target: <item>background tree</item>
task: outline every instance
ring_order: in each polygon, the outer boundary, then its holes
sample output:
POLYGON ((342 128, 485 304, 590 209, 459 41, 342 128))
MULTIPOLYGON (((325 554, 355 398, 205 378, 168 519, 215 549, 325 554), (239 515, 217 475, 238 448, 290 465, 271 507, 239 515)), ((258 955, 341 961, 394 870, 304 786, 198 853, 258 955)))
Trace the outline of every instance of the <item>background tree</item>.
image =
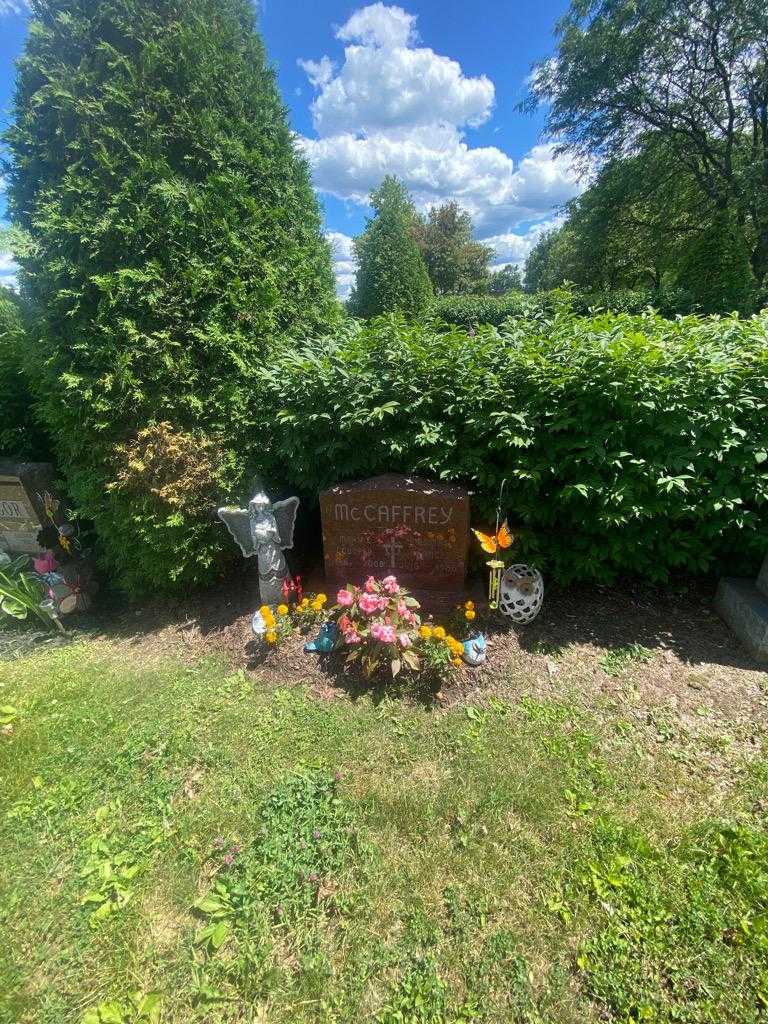
POLYGON ((698 187, 693 177, 676 163, 663 139, 657 136, 648 136, 635 156, 610 160, 601 169, 588 189, 567 206, 567 228, 554 239, 543 239, 534 251, 532 264, 540 278, 552 287, 567 278, 584 290, 644 289, 659 290, 663 285, 674 284, 680 260, 688 244, 715 215, 717 211, 698 187))
POLYGON ((398 310, 410 314, 418 314, 427 308, 433 293, 426 265, 416 239, 416 214, 404 185, 396 177, 386 176, 379 188, 371 192, 370 203, 374 210, 374 216, 354 242, 358 266, 356 280, 347 306, 352 314, 364 318, 398 310))
POLYGON ((438 207, 432 207, 426 217, 416 219, 416 234, 435 293, 439 295, 456 294, 479 294, 486 290, 488 275, 488 266, 494 250, 473 240, 473 228, 471 216, 460 208, 455 200, 438 207))
POLYGON ((572 281, 579 276, 578 257, 574 235, 566 223, 542 233, 526 260, 524 272, 524 282, 526 291, 533 292, 547 290, 558 287, 565 281, 572 281))
POLYGON ((512 291, 523 291, 523 281, 522 274, 519 267, 513 264, 508 264, 500 269, 491 271, 488 278, 487 290, 489 294, 496 296, 500 296, 512 291))
POLYGON ((239 487, 253 469, 264 439, 255 404, 255 371, 277 334, 309 335, 322 329, 336 309, 331 263, 307 169, 297 152, 248 0, 34 0, 27 48, 19 63, 14 120, 5 137, 12 156, 8 196, 10 213, 29 241, 18 251, 22 286, 40 311, 41 407, 74 502, 95 525, 111 575, 133 591, 162 589, 210 579, 229 548, 201 502, 171 508, 160 499, 158 487, 126 493, 114 487, 121 445, 132 442, 148 425, 165 421, 184 436, 222 440, 208 503, 239 487))
POLYGON ((685 168, 714 207, 733 210, 750 243, 752 268, 759 282, 768 270, 768 7, 763 0, 575 0, 559 25, 557 55, 537 66, 527 106, 549 103, 548 130, 564 139, 566 147, 585 158, 616 158, 637 152, 639 140, 649 131, 662 134, 676 163, 685 168))
POLYGON ((694 304, 704 313, 752 312, 754 308, 756 284, 751 271, 748 247, 741 227, 734 216, 727 211, 719 211, 717 216, 695 237, 683 257, 677 278, 678 284, 689 293, 694 304))

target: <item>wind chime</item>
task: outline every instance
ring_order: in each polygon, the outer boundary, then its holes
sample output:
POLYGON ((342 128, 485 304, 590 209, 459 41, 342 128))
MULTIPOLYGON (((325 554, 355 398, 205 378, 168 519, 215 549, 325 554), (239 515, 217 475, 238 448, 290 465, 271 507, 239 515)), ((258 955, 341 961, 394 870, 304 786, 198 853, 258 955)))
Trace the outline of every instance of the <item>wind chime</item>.
MULTIPOLYGON (((506 478, 501 482, 496 513, 495 529, 493 534, 486 534, 478 530, 472 530, 485 553, 496 556, 502 551, 511 547, 514 538, 509 529, 506 519, 501 522, 503 492, 507 482, 506 478)), ((504 561, 494 556, 486 562, 489 573, 488 606, 492 610, 497 610, 499 606, 500 591, 502 575, 505 565, 504 561)))

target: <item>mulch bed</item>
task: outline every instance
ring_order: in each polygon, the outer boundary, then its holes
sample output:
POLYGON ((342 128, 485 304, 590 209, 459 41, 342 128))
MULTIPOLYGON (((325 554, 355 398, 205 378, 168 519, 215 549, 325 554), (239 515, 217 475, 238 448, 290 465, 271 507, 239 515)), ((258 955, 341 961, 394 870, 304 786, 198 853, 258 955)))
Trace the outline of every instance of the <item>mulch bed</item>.
MULTIPOLYGON (((493 694, 512 700, 524 695, 553 696, 575 686, 599 699, 616 694, 626 682, 607 675, 599 661, 609 650, 638 644, 654 653, 650 662, 631 666, 627 673, 641 705, 668 708, 688 718, 699 716, 702 703, 730 721, 768 721, 768 710, 764 690, 767 666, 755 662, 740 646, 711 608, 714 582, 684 580, 669 588, 630 583, 614 587, 588 586, 547 590, 543 611, 533 623, 518 628, 501 619, 489 631, 489 657, 485 667, 460 669, 437 696, 440 704, 480 703, 493 694)), ((194 662, 207 655, 223 659, 229 666, 253 672, 263 686, 307 683, 322 700, 356 694, 377 686, 344 669, 342 657, 304 654, 305 636, 297 635, 273 650, 253 640, 250 618, 259 603, 255 582, 246 575, 211 590, 176 602, 152 601, 137 608, 118 607, 93 622, 97 635, 150 659, 172 654, 194 662)), ((478 598, 479 580, 470 594, 478 598)), ((434 693, 419 696, 434 702, 434 693)))

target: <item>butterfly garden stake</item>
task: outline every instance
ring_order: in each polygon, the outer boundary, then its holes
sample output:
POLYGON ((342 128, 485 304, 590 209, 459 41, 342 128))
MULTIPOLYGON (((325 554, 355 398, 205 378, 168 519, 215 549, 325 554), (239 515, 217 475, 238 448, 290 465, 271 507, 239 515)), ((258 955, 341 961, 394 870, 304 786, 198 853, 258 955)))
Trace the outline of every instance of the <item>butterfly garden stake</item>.
MULTIPOLYGON (((478 540, 483 551, 487 554, 494 556, 511 547, 515 536, 510 532, 506 518, 500 525, 503 492, 507 481, 505 477, 501 484, 496 513, 495 531, 491 534, 486 534, 479 530, 472 530, 478 540)), ((488 604, 490 609, 497 610, 499 605, 500 585, 505 563, 499 557, 495 557, 486 562, 489 572, 488 604)))

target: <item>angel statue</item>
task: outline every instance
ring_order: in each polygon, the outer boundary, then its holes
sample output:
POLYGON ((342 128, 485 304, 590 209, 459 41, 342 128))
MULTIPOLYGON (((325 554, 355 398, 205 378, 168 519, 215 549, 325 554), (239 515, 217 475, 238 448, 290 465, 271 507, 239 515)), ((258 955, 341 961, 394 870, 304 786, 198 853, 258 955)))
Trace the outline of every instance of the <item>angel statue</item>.
POLYGON ((247 510, 224 507, 218 509, 217 514, 229 531, 246 557, 258 556, 259 589, 262 604, 275 605, 281 601, 283 581, 289 574, 283 551, 293 546, 294 528, 299 502, 299 497, 292 497, 272 504, 265 493, 259 489, 249 502, 247 510))

